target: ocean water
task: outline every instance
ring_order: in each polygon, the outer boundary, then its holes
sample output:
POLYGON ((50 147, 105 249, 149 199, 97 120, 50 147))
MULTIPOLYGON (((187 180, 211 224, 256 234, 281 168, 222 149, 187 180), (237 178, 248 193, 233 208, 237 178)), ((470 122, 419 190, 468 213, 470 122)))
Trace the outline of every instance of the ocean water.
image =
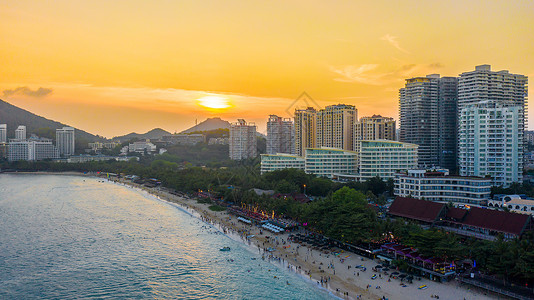
POLYGON ((258 253, 220 233, 215 229, 171 204, 159 200, 141 191, 93 178, 53 175, 0 174, 0 299, 78 299, 82 298, 117 299, 333 299, 331 295, 310 282, 282 267, 263 261, 258 253), (225 246, 232 247, 230 252, 218 251, 225 246))

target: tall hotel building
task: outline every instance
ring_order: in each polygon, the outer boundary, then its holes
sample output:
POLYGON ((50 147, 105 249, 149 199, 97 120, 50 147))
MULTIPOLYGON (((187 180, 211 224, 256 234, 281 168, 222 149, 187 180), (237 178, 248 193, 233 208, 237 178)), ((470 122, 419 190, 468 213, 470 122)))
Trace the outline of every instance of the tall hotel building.
POLYGON ((65 157, 71 156, 75 154, 75 132, 74 128, 70 127, 64 127, 61 129, 56 129, 56 146, 61 156, 67 156, 65 157))
POLYGON ((253 123, 248 123, 242 119, 238 119, 238 123, 232 123, 230 128, 229 151, 230 158, 233 160, 242 160, 251 158, 255 158, 257 154, 256 125, 253 123))
POLYGON ((275 115, 270 115, 267 124, 267 133, 266 150, 267 154, 271 154, 282 153, 291 154, 295 153, 295 144, 294 125, 292 119, 285 119, 275 115))
POLYGON ((459 129, 460 134, 458 143, 460 175, 471 176, 492 176, 492 185, 502 185, 506 187, 515 182, 521 182, 523 169, 524 135, 527 96, 528 92, 527 85, 528 80, 527 76, 516 74, 511 74, 507 71, 491 71, 491 65, 481 65, 476 67, 474 71, 462 73, 459 78, 458 91, 458 107, 460 116, 459 129))
POLYGON ((462 109, 460 117, 459 148, 459 156, 460 176, 491 176, 493 185, 506 187, 515 182, 522 182, 524 144, 523 139, 523 110, 521 106, 513 105, 496 101, 488 100, 469 105, 462 109))
POLYGON ((428 167, 441 166, 452 170, 456 170, 456 151, 457 121, 456 105, 457 101, 457 79, 453 77, 441 77, 437 73, 425 76, 407 79, 405 87, 400 89, 399 93, 400 103, 400 130, 399 137, 400 141, 419 145, 418 152, 420 167, 428 167))
POLYGON ((458 101, 458 78, 454 77, 443 77, 440 79, 439 92, 438 119, 439 141, 438 145, 439 161, 439 166, 447 169, 454 174, 457 174, 457 162, 458 156, 457 152, 458 130, 458 111, 457 107, 458 101))
POLYGON ((296 109, 294 117, 295 135, 295 154, 302 157, 305 156, 305 148, 315 148, 317 139, 316 138, 316 117, 317 111, 313 107, 309 107, 306 109, 296 109))
POLYGON ((354 126, 357 119, 357 111, 355 107, 351 105, 339 104, 326 107, 317 112, 317 147, 329 147, 347 150, 354 150, 354 126))
POLYGON ((0 143, 6 143, 7 141, 7 124, 0 124, 0 143))
POLYGON ((400 141, 419 145, 418 152, 418 162, 421 167, 429 167, 439 165, 439 143, 438 112, 439 86, 439 75, 433 74, 425 77, 420 77, 407 79, 405 87, 400 89, 400 141))

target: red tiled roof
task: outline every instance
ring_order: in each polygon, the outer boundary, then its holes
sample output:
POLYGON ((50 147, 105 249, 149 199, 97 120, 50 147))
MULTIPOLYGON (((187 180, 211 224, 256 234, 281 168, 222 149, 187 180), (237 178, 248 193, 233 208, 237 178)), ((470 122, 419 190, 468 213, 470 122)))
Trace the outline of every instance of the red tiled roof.
POLYGON ((461 221, 464 217, 467 214, 468 210, 459 208, 451 207, 450 209, 449 207, 446 217, 449 218, 450 218, 461 221))
POLYGON ((446 204, 411 198, 397 197, 391 205, 388 212, 392 215, 414 219, 426 222, 434 222, 438 217, 446 204))
POLYGON ((467 214, 467 216, 461 224, 492 230, 520 235, 524 229, 529 220, 530 216, 525 214, 521 214, 509 212, 472 207, 467 214))

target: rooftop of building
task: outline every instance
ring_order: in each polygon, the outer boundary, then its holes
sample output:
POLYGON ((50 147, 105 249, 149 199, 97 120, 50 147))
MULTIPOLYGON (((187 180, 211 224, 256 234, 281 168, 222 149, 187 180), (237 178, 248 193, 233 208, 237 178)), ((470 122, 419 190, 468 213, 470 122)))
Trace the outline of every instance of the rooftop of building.
POLYGON ((436 221, 445 207, 446 206, 444 203, 440 203, 407 197, 396 197, 396 198, 389 208, 389 213, 393 215, 413 219, 425 222, 432 223, 436 221))
POLYGON ((468 212, 464 219, 461 223, 465 225, 477 227, 496 231, 510 233, 520 235, 528 222, 530 217, 529 215, 520 214, 516 213, 475 207, 472 207, 468 212))

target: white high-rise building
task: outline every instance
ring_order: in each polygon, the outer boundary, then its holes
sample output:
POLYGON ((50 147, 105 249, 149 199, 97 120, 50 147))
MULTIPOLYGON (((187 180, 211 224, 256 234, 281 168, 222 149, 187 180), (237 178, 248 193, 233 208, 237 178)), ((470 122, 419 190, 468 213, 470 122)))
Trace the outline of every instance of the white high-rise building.
POLYGON ((290 154, 295 153, 295 144, 294 125, 291 119, 285 119, 275 115, 270 115, 269 119, 267 123, 267 129, 266 150, 267 154, 285 153, 290 154))
POLYGON ((491 176, 493 185, 506 187, 515 182, 523 182, 523 167, 524 139, 523 134, 524 126, 522 106, 508 104, 497 101, 485 101, 465 106, 460 112, 459 149, 459 158, 460 176, 491 176))
POLYGON ((493 185, 509 186, 512 182, 522 182, 523 162, 526 141, 524 135, 527 97, 528 93, 527 83, 528 79, 526 75, 512 74, 505 70, 495 72, 491 70, 491 65, 479 65, 472 71, 460 74, 458 85, 458 110, 460 117, 458 150, 460 175, 471 174, 475 176, 491 176, 493 185))
POLYGON ((339 104, 326 107, 317 112, 317 147, 330 147, 347 150, 354 150, 354 127, 357 120, 357 109, 351 105, 339 104))
POLYGON ((19 125, 17 129, 15 131, 15 139, 20 140, 26 140, 26 126, 23 125, 19 125))
POLYGON ((248 123, 242 119, 238 119, 238 123, 233 123, 230 128, 229 151, 230 158, 233 160, 241 160, 251 158, 255 158, 257 155, 257 153, 256 125, 253 123, 248 123))
POLYGON ((295 134, 295 154, 302 157, 305 156, 305 148, 312 148, 316 147, 317 138, 316 133, 317 120, 316 116, 317 112, 313 107, 309 107, 306 109, 296 109, 294 118, 295 134))
POLYGON ((59 151, 60 155, 65 156, 69 156, 74 155, 75 151, 75 132, 74 128, 70 127, 64 127, 61 129, 56 129, 56 145, 59 151))
POLYGON ((0 124, 0 143, 6 143, 7 141, 7 124, 0 124))

